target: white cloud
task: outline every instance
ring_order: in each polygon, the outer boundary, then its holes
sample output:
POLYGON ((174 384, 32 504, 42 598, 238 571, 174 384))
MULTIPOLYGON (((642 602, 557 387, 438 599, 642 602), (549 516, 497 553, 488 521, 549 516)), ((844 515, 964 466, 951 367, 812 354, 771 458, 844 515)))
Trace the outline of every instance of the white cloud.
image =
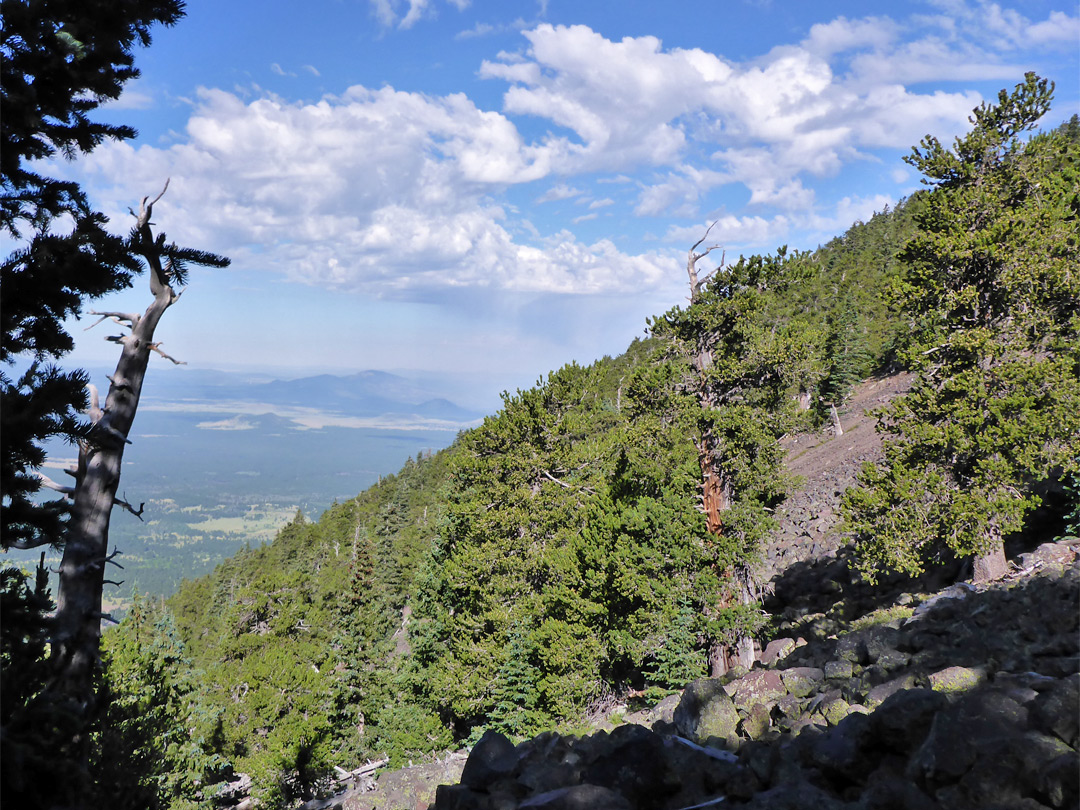
MULTIPOLYGON (((766 250, 770 250, 783 241, 790 231, 792 223, 788 217, 781 215, 768 219, 760 216, 738 216, 727 214, 716 218, 707 238, 708 245, 718 245, 725 249, 729 258, 733 258, 737 253, 766 250)), ((685 227, 671 227, 665 235, 664 241, 685 246, 684 251, 703 237, 711 224, 707 223, 685 227)), ((716 255, 714 259, 719 260, 721 255, 716 255)))
MULTIPOLYGON (((422 19, 435 17, 436 13, 431 0, 370 0, 374 15, 381 25, 388 27, 396 26, 401 29, 409 29, 422 19)), ((450 5, 460 12, 469 7, 471 0, 446 0, 450 5)))
POLYGON ((689 215, 707 190, 733 182, 747 186, 752 204, 790 210, 815 205, 815 196, 802 176, 835 176, 850 160, 863 158, 867 149, 909 145, 929 131, 949 136, 962 130, 980 98, 975 92, 916 93, 903 83, 922 81, 930 74, 985 79, 988 73, 1017 76, 1023 72, 1012 66, 991 65, 972 47, 927 36, 902 43, 903 26, 887 18, 873 17, 859 20, 840 19, 813 27, 802 44, 778 47, 753 63, 737 64, 700 49, 665 49, 655 36, 610 40, 586 27, 541 25, 524 33, 531 46, 525 54, 503 54, 481 66, 480 77, 507 81, 503 110, 508 117, 527 115, 545 118, 561 128, 534 145, 536 162, 559 174, 639 170, 644 166, 671 167, 672 171, 642 188, 635 210, 640 216, 689 215), (835 74, 829 59, 843 52, 850 68, 843 76, 835 74), (707 169, 689 159, 704 147, 717 163, 707 169))
MULTIPOLYGON (((510 183, 525 182, 546 174, 543 155, 522 141, 513 124, 500 114, 481 111, 463 96, 434 97, 354 86, 340 97, 327 97, 314 104, 290 104, 270 95, 247 103, 221 90, 200 90, 197 108, 187 127, 187 141, 163 149, 108 142, 78 165, 105 178, 123 178, 125 192, 103 188, 110 212, 119 217, 129 203, 127 188, 158 188, 163 177, 172 177, 169 195, 159 206, 168 212, 169 232, 186 234, 183 240, 230 255, 239 268, 274 270, 291 279, 328 287, 409 296, 451 286, 567 293, 641 289, 658 277, 665 258, 658 255, 629 256, 618 251, 610 241, 582 244, 569 233, 538 239, 528 236, 528 227, 508 221, 505 209, 491 201, 491 195, 510 183), (512 233, 521 229, 530 241, 522 244, 512 233)), ((560 184, 548 192, 557 198, 581 193, 560 184)))
POLYGON ((1071 17, 1061 11, 1055 11, 1050 13, 1048 20, 1028 26, 1025 33, 1028 41, 1033 45, 1054 44, 1060 44, 1066 47, 1074 47, 1080 39, 1080 16, 1071 17))
POLYGON ((803 46, 809 51, 820 57, 827 57, 833 54, 866 47, 882 49, 891 45, 898 35, 898 26, 892 19, 871 17, 860 20, 849 20, 842 16, 830 22, 815 24, 811 28, 809 37, 803 42, 803 46))
POLYGON ((535 200, 540 203, 570 199, 583 195, 585 192, 580 189, 571 187, 565 184, 557 184, 549 189, 535 200))

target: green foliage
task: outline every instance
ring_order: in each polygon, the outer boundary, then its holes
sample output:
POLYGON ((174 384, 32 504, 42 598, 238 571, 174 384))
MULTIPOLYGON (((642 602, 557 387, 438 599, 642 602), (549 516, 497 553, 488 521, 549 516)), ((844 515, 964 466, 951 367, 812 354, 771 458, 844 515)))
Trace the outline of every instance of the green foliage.
POLYGON ((915 574, 944 549, 961 556, 983 555, 1001 547, 1003 536, 1021 529, 1025 515, 1040 502, 1033 485, 1076 470, 1080 453, 1080 240, 1080 149, 1060 131, 1020 140, 1049 108, 1052 88, 1031 73, 1011 94, 1002 91, 997 105, 981 105, 973 115, 974 129, 948 150, 929 136, 908 160, 925 173, 932 188, 917 219, 921 229, 902 252, 908 268, 893 289, 894 301, 912 330, 901 353, 919 374, 914 389, 880 413, 882 431, 886 432, 885 463, 864 470, 858 487, 845 500, 846 525, 856 538, 860 569, 870 578, 880 566, 915 574))
POLYGON ((74 346, 62 322, 81 311, 83 302, 126 287, 142 268, 128 240, 105 231, 106 217, 93 209, 78 184, 38 175, 36 162, 60 154, 70 158, 89 152, 103 140, 135 137, 131 127, 92 122, 88 116, 101 104, 119 96, 125 83, 139 74, 133 66, 135 44, 148 45, 153 24, 173 25, 184 13, 180 0, 113 3, 102 0, 3 0, 0 54, 4 64, 0 84, 4 113, 0 131, 0 229, 21 244, 0 266, 4 305, 0 313, 0 361, 11 366, 20 356, 36 362, 16 381, 0 370, 3 430, 0 451, 0 485, 4 494, 0 538, 4 548, 61 544, 67 508, 62 501, 41 506, 32 498, 41 485, 34 472, 43 463, 42 442, 54 436, 74 441, 86 434, 76 413, 86 407, 86 375, 80 371, 62 371, 44 360, 60 358, 74 346))
POLYGON ((48 806, 59 799, 56 777, 57 753, 75 731, 73 716, 44 693, 50 674, 47 658, 47 644, 51 613, 55 607, 48 590, 48 573, 42 557, 31 587, 28 576, 13 567, 0 568, 0 757, 0 801, 4 806, 19 807, 48 806))
POLYGON ((221 727, 220 713, 204 707, 198 690, 203 673, 193 671, 168 610, 137 595, 122 625, 105 636, 102 699, 108 708, 94 743, 94 759, 92 766, 100 805, 115 808, 172 808, 176 810, 214 807, 212 798, 229 765, 212 747, 221 727))

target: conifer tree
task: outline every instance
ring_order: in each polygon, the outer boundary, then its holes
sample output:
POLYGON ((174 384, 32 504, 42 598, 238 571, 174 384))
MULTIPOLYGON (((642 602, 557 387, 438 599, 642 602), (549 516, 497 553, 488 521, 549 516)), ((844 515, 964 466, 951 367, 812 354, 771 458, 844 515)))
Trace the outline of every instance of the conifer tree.
POLYGON ((133 138, 133 128, 90 121, 89 115, 104 101, 118 98, 126 82, 138 75, 132 54, 135 44, 148 45, 153 24, 173 25, 183 14, 182 0, 3 0, 0 54, 5 65, 0 77, 4 115, 0 124, 0 228, 21 245, 0 264, 0 289, 3 297, 0 360, 9 368, 1 370, 0 535, 4 548, 64 547, 56 620, 52 627, 50 692, 53 705, 73 719, 72 732, 53 754, 68 778, 48 782, 59 791, 49 801, 73 808, 89 802, 89 731, 96 715, 95 682, 98 673, 102 590, 110 512, 115 503, 140 512, 116 497, 123 448, 136 409, 149 352, 158 350, 153 331, 161 314, 179 297, 172 284, 183 283, 186 263, 223 266, 227 259, 167 243, 163 234, 151 234, 152 203, 144 197, 135 227, 126 238, 106 231, 106 220, 77 184, 42 175, 37 162, 61 155, 71 158, 87 153, 104 140, 133 138), (73 348, 63 320, 81 313, 85 302, 130 285, 147 265, 153 302, 144 314, 104 313, 130 325, 132 334, 113 338, 123 349, 104 410, 91 399, 89 424, 76 415, 88 405, 85 373, 61 370, 53 363, 73 348), (80 444, 74 486, 52 483, 38 472, 44 461, 43 442, 57 436, 80 444), (37 503, 33 496, 44 484, 69 496, 73 502, 37 503), (13 380, 7 370, 21 361, 29 366, 13 380))
POLYGON ((668 355, 676 364, 674 377, 663 383, 678 392, 672 401, 685 400, 677 409, 690 420, 700 468, 700 506, 708 533, 706 548, 720 596, 708 610, 709 634, 715 642, 709 656, 712 675, 723 675, 733 663, 749 667, 753 661, 752 635, 759 620, 758 587, 754 571, 773 522, 768 509, 785 496, 786 482, 778 440, 789 424, 791 395, 815 389, 821 363, 813 361, 821 343, 820 329, 793 317, 778 326, 769 313, 776 293, 806 275, 805 256, 781 250, 774 256, 752 256, 729 266, 723 263, 707 276, 698 277, 697 263, 718 246, 695 253, 709 233, 689 250, 687 269, 691 294, 688 308, 677 307, 651 322, 652 334, 664 343, 668 355))
POLYGON ((870 577, 881 567, 914 573, 943 552, 974 558, 974 579, 982 582, 1005 574, 1004 537, 1023 528, 1025 515, 1040 502, 1035 484, 1075 473, 1080 461, 1080 149, 1062 132, 1025 137, 1050 108, 1052 85, 1031 73, 1011 92, 1001 91, 996 104, 983 104, 974 111, 971 131, 948 149, 928 135, 906 160, 922 171, 932 189, 916 219, 921 228, 902 253, 908 267, 894 294, 912 335, 902 354, 918 374, 912 391, 883 410, 881 425, 886 437, 884 463, 866 468, 845 502, 846 525, 855 537, 862 570, 870 577))

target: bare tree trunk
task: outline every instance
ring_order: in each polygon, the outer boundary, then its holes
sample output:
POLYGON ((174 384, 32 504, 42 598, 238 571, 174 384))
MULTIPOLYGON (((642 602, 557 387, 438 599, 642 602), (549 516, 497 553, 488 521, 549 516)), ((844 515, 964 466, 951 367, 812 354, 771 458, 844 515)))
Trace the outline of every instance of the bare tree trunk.
MULTIPOLYGON (((117 497, 123 454, 138 405, 150 351, 160 351, 153 341, 155 329, 163 313, 178 297, 169 284, 159 257, 150 249, 144 254, 150 269, 150 287, 154 299, 143 315, 118 313, 94 313, 131 326, 130 335, 108 338, 122 346, 122 353, 111 383, 104 410, 98 407, 96 391, 92 391, 90 440, 81 443, 75 485, 72 489, 74 503, 60 569, 57 608, 51 658, 54 671, 53 693, 71 710, 83 726, 93 717, 95 706, 95 681, 100 661, 101 619, 112 619, 101 612, 105 565, 115 557, 107 552, 110 518, 113 505, 122 505, 138 516, 141 512, 117 497)), ((89 793, 89 772, 63 775, 69 781, 68 806, 84 807, 89 793)), ((149 222, 153 204, 144 198, 137 225, 141 245, 154 247, 149 222)), ((89 741, 84 729, 72 743, 77 763, 88 763, 89 741)))
POLYGON ((838 437, 842 436, 844 432, 841 423, 835 404, 830 404, 830 414, 832 421, 835 436, 838 437))

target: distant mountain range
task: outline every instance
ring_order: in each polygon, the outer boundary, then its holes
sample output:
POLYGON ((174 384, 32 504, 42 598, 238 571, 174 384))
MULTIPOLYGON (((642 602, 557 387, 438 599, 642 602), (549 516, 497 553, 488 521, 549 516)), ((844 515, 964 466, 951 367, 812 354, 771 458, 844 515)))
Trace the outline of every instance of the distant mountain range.
MULTIPOLYGON (((448 446, 461 430, 478 423, 483 414, 454 403, 435 385, 380 371, 366 371, 344 376, 324 375, 281 380, 266 375, 161 366, 151 367, 125 455, 120 494, 133 504, 147 503, 142 522, 117 508, 113 514, 109 541, 125 554, 125 587, 106 596, 123 602, 133 586, 144 592, 170 594, 184 577, 200 576, 244 545, 267 541, 299 507, 315 518, 335 501, 352 498, 385 476, 398 472, 409 458, 448 446)), ((59 442, 50 448, 49 477, 62 479, 56 469, 70 464, 76 450, 59 442)), ((91 379, 105 395, 108 371, 91 369, 91 379)), ((33 552, 13 552, 7 559, 26 562, 38 558, 33 552)))
POLYGON ((309 409, 341 417, 395 417, 397 422, 412 416, 464 426, 478 420, 483 414, 458 405, 436 390, 408 378, 382 371, 365 371, 343 376, 325 374, 295 379, 268 379, 262 376, 207 370, 166 369, 164 374, 150 373, 143 399, 156 410, 169 406, 188 411, 253 413, 274 413, 277 409, 287 418, 294 408, 309 409))

